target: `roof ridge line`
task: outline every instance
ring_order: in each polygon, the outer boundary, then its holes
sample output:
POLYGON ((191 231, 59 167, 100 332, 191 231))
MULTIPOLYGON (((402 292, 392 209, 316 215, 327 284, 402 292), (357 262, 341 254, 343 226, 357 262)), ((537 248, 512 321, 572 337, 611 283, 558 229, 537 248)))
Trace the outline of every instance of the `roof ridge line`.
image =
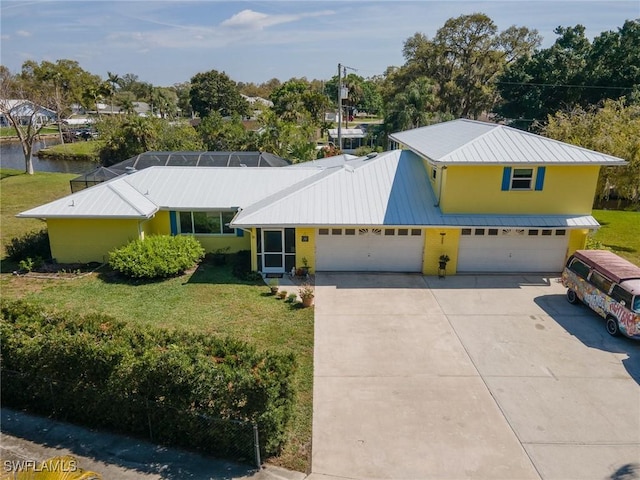
MULTIPOLYGON (((243 212, 261 203, 266 203, 271 198, 280 194, 284 191, 289 189, 290 191, 285 195, 277 199, 277 203, 287 199, 292 195, 310 188, 322 180, 334 175, 343 170, 342 166, 337 167, 331 167, 320 170, 315 174, 299 181, 267 196, 262 198, 256 202, 252 203, 239 211, 243 212), (313 180, 299 189, 293 189, 299 184, 310 180, 313 180), (330 172, 327 175, 321 175, 326 172, 330 172), (335 170, 332 173, 331 170, 335 170)), ((274 204, 268 203, 264 206, 258 207, 255 212, 249 212, 250 216, 266 207, 274 204)))
MULTIPOLYGON (((141 215, 146 216, 146 214, 124 196, 118 189, 113 187, 113 183, 108 183, 106 186, 125 202, 129 205, 141 215)), ((159 206, 145 195, 141 193, 138 189, 128 182, 123 177, 122 181, 143 198, 148 201, 154 205, 157 211, 159 210, 159 206)))
MULTIPOLYGON (((480 121, 463 118, 460 119, 460 121, 468 122, 473 123, 485 125, 491 127, 489 130, 474 138, 472 140, 461 145, 455 149, 449 152, 442 158, 446 158, 458 151, 477 141, 493 132, 496 128, 503 127, 503 125, 480 121)), ((444 162, 441 158, 438 162, 444 162)))

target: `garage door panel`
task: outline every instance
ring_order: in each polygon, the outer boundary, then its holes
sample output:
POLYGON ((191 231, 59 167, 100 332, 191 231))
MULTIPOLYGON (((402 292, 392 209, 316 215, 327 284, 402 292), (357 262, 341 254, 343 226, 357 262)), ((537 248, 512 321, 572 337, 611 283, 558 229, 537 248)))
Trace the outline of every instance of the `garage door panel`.
POLYGON ((421 231, 419 235, 397 235, 394 229, 394 235, 385 235, 382 230, 361 229, 356 231, 355 235, 340 235, 330 234, 316 236, 316 270, 323 271, 373 271, 396 272, 420 272, 422 268, 422 257, 424 238, 421 231))
POLYGON ((491 236, 487 235, 464 235, 460 237, 458 261, 458 272, 558 272, 562 270, 567 250, 568 240, 566 235, 558 235, 554 232, 550 235, 530 235, 526 234, 503 234, 491 236))

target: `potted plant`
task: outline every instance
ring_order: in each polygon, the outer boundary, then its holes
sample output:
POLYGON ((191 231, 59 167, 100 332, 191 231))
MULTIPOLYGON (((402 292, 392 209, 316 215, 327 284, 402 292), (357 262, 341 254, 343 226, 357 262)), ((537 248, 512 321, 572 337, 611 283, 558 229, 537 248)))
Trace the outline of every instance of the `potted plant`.
POLYGON ((285 299, 285 298, 287 295, 287 291, 285 290, 281 290, 279 291, 278 291, 277 295, 279 299, 285 299))
POLYGON ((439 269, 444 270, 446 269, 446 266, 449 261, 450 261, 450 257, 446 254, 442 254, 439 258, 439 269))
POLYGON ((312 305, 314 296, 314 291, 312 287, 308 283, 304 283, 299 290, 299 295, 301 299, 303 307, 308 307, 312 305))
POLYGON ((300 268, 301 272, 301 276, 305 276, 308 275, 309 270, 308 261, 306 257, 302 257, 301 262, 302 260, 303 266, 300 268))
POLYGON ((271 294, 273 295, 277 294, 278 290, 279 283, 277 278, 271 278, 268 283, 270 288, 271 294))

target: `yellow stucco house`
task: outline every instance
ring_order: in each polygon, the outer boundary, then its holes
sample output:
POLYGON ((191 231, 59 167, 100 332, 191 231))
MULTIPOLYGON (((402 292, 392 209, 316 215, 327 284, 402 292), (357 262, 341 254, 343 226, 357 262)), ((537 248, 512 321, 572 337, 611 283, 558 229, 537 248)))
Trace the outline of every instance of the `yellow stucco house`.
POLYGON ((489 272, 559 272, 569 254, 584 247, 588 232, 600 226, 590 214, 600 166, 626 164, 623 160, 504 126, 468 120, 456 120, 390 135, 396 149, 359 158, 342 157, 277 168, 154 167, 128 174, 22 213, 18 217, 43 218, 47 223, 53 257, 60 263, 106 261, 108 252, 132 240, 155 234, 195 235, 209 252, 229 247, 229 251, 251 250, 253 269, 265 273, 283 273, 307 263, 314 271, 365 271, 438 273, 440 255, 450 256, 446 274, 489 272))

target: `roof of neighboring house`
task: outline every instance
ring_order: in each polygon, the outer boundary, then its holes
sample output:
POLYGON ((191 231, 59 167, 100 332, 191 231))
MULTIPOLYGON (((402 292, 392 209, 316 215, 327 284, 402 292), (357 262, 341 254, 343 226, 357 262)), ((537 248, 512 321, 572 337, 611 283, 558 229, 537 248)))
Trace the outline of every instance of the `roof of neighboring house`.
MULTIPOLYGON (((340 134, 342 138, 364 138, 367 134, 360 128, 341 128, 340 134)), ((328 132, 329 137, 334 138, 338 138, 338 128, 334 129, 329 129, 328 132)))
POLYGON ((34 109, 34 105, 37 106, 37 110, 44 115, 55 117, 56 113, 54 110, 38 105, 31 101, 26 99, 8 99, 0 101, 0 105, 2 106, 2 110, 12 111, 20 108, 23 112, 18 112, 18 114, 29 116, 33 113, 34 109))
POLYGON ((454 215, 442 213, 430 188, 425 188, 429 183, 428 175, 419 156, 409 151, 394 150, 371 158, 364 157, 350 162, 346 166, 324 169, 324 174, 308 178, 303 185, 295 185, 244 209, 238 214, 231 224, 238 227, 289 225, 319 225, 424 226, 428 225, 449 226, 541 227, 551 228, 598 227, 597 221, 590 215, 454 215))
POLYGON ((389 138, 405 146, 419 155, 435 163, 459 165, 478 164, 484 165, 507 164, 561 164, 584 165, 626 165, 623 159, 593 151, 506 126, 464 119, 451 121, 391 134, 389 138))
POLYGON ((249 205, 314 175, 321 173, 318 169, 233 168, 205 167, 201 168, 183 167, 152 167, 129 175, 124 175, 80 191, 63 198, 18 214, 17 217, 38 218, 149 218, 160 209, 183 210, 232 210, 249 205))

